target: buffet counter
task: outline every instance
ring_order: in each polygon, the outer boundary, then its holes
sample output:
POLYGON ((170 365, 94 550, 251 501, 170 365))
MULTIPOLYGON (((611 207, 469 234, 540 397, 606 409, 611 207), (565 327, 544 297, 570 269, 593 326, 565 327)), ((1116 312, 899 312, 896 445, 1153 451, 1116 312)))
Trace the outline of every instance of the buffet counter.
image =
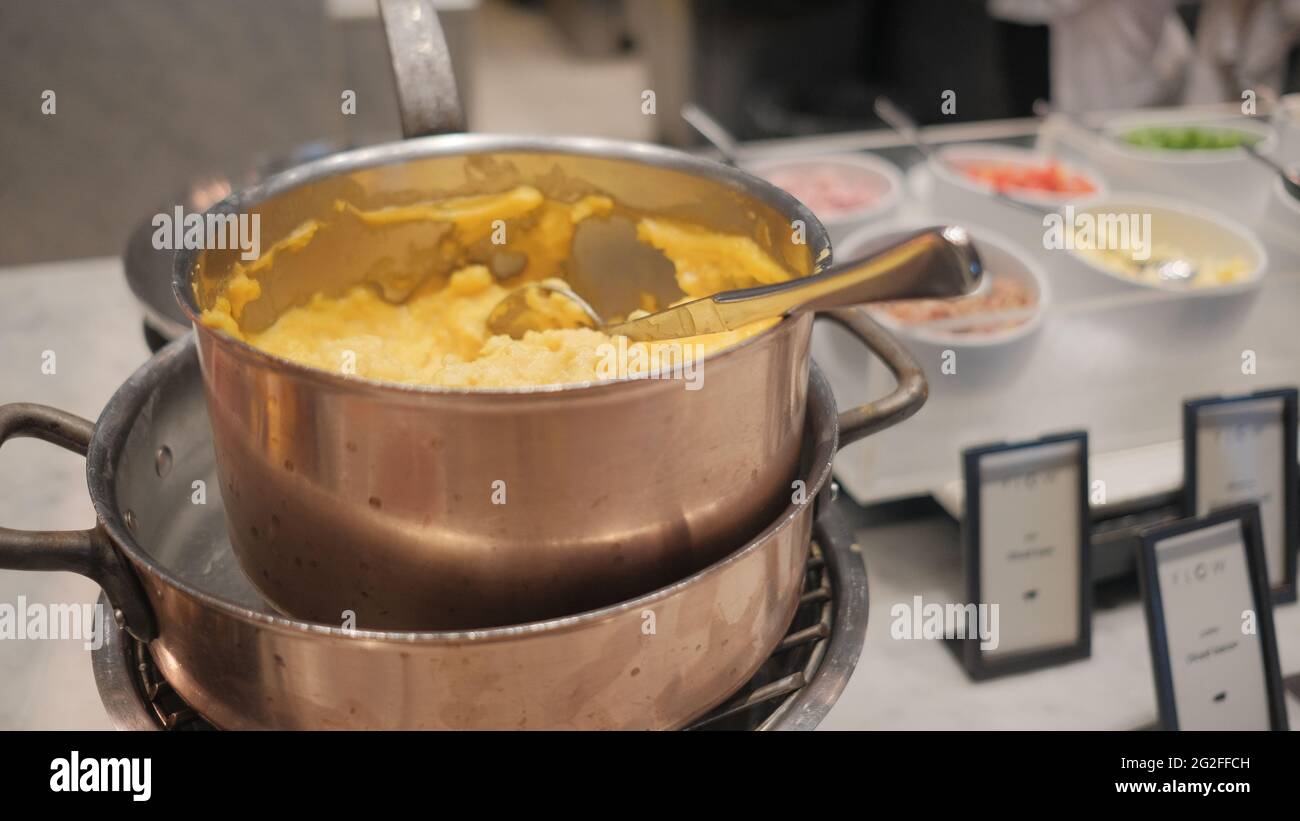
MULTIPOLYGON (((842 495, 836 505, 852 514, 871 583, 869 628, 863 654, 843 694, 821 725, 821 729, 1137 729, 1155 720, 1155 703, 1142 609, 1132 589, 1116 588, 1114 604, 1105 606, 1101 595, 1095 616, 1093 658, 1061 667, 980 684, 970 682, 950 653, 935 641, 889 641, 890 609, 919 595, 932 601, 951 601, 961 581, 956 525, 938 506, 914 503, 863 511, 842 495)), ((148 356, 138 314, 116 259, 88 259, 0 270, 0 348, 12 353, 0 361, 0 401, 38 401, 65 407, 92 419, 120 383, 148 356), (57 374, 41 374, 41 353, 56 350, 57 374)), ((0 724, 15 729, 112 729, 95 687, 88 651, 75 641, 6 642, 0 686, 0 724)), ((41 443, 19 439, 0 450, 0 520, 14 527, 69 528, 87 525, 82 459, 68 455, 55 459, 41 443)), ((99 588, 77 575, 0 571, 0 601, 95 602, 99 588)), ((1300 608, 1290 607, 1276 611, 1283 672, 1300 672, 1300 608)), ((1293 729, 1300 729, 1300 700, 1287 703, 1293 729)))
MULTIPOLYGON (((1300 358, 1295 350, 1294 306, 1300 303, 1300 260, 1263 210, 1236 215, 1259 228, 1270 261, 1247 293, 1197 300, 1164 291, 1117 287, 1038 246, 1043 227, 1029 214, 992 210, 972 216, 949 201, 935 203, 936 179, 892 133, 874 132, 745 146, 741 165, 866 152, 899 165, 902 190, 886 219, 833 232, 837 247, 853 247, 855 234, 932 222, 956 222, 1020 249, 1028 270, 1048 281, 1033 329, 999 346, 959 348, 956 371, 942 371, 943 345, 927 346, 900 334, 921 361, 930 385, 930 402, 907 424, 872 437, 838 455, 834 468, 842 491, 834 506, 851 521, 871 581, 869 629, 861 660, 822 729, 1143 729, 1157 720, 1147 627, 1133 571, 1131 540, 1097 547, 1091 655, 1088 659, 975 684, 941 641, 894 640, 895 609, 927 601, 961 601, 962 449, 985 442, 1023 438, 1069 428, 1086 428, 1091 439, 1091 475, 1105 484, 1105 499, 1092 507, 1139 511, 1154 499, 1167 506, 1181 489, 1180 406, 1187 397, 1300 384, 1300 358), (1241 367, 1247 351, 1254 368, 1241 367)), ((116 259, 88 259, 0 270, 0 402, 42 402, 94 420, 113 392, 148 356, 139 310, 116 259)), ((87 649, 75 641, 9 642, 0 662, 0 726, 15 728, 105 728, 110 726, 97 694, 87 649)), ((89 525, 82 459, 27 440, 8 443, 0 454, 0 523, 17 529, 66 529, 89 525)), ((830 379, 841 409, 879 397, 892 387, 885 370, 833 330, 818 327, 813 352, 830 379)), ((0 601, 93 602, 99 593, 95 583, 71 574, 2 571, 0 601)), ((1020 149, 1033 144, 1039 121, 1008 121, 926 129, 935 144, 989 142, 1020 149)), ((1274 609, 1282 675, 1300 674, 1300 605, 1274 609)), ((1300 729, 1300 702, 1288 695, 1291 727, 1300 729)))

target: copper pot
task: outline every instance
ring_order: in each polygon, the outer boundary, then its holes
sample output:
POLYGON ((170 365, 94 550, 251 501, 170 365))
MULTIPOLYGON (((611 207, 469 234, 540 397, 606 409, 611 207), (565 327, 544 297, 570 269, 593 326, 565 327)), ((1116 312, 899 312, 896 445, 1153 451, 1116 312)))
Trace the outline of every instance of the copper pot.
MULTIPOLYGON (((793 492, 806 400, 811 315, 798 316, 702 361, 703 387, 687 391, 679 380, 626 380, 575 387, 462 390, 373 382, 277 358, 197 321, 199 311, 213 303, 234 268, 235 251, 189 252, 177 254, 176 292, 195 324, 232 543, 245 570, 264 595, 286 613, 327 623, 355 622, 368 627, 457 629, 519 623, 601 607, 655 589, 711 564, 751 538, 787 504, 793 492)), ((796 275, 813 274, 830 260, 826 233, 810 212, 783 191, 733 168, 652 146, 587 139, 548 139, 455 135, 412 140, 349 152, 300 167, 234 196, 215 209, 258 215, 265 248, 310 219, 323 225, 305 250, 281 257, 261 279, 264 295, 245 310, 243 324, 255 329, 321 290, 334 294, 365 279, 398 288, 387 276, 428 269, 430 249, 408 225, 361 230, 333 220, 338 200, 366 209, 447 196, 492 192, 526 183, 557 199, 597 190, 636 214, 670 215, 720 232, 750 236, 796 275)), ((951 279, 954 294, 969 275, 962 249, 936 236, 896 271, 951 279)), ((630 230, 569 259, 572 264, 626 276, 640 246, 630 230)))
MULTIPOLYGON (((381 383, 314 369, 266 353, 197 322, 233 273, 238 251, 178 252, 174 284, 183 309, 195 324, 230 538, 243 569, 265 597, 285 613, 325 623, 415 629, 481 628, 557 617, 619 602, 676 581, 717 561, 752 539, 794 496, 807 393, 811 315, 787 319, 761 335, 704 359, 702 389, 688 391, 676 380, 632 380, 578 387, 460 390, 381 383)), ((346 152, 292 169, 228 197, 212 211, 256 216, 264 250, 312 219, 322 226, 303 250, 280 255, 260 279, 264 294, 244 310, 240 326, 257 330, 318 292, 337 294, 364 280, 399 299, 436 257, 437 237, 428 225, 357 226, 338 217, 337 202, 367 210, 446 197, 497 192, 527 184, 562 202, 595 192, 610 197, 629 214, 662 216, 753 239, 794 276, 808 276, 830 263, 828 235, 812 213, 784 191, 734 168, 654 146, 589 138, 531 138, 437 133, 464 128, 436 18, 426 0, 383 0, 405 134, 413 139, 346 152)), ((644 251, 627 221, 586 244, 575 234, 567 264, 610 276, 635 276, 644 251)), ((946 249, 930 247, 903 267, 916 277, 946 249)))

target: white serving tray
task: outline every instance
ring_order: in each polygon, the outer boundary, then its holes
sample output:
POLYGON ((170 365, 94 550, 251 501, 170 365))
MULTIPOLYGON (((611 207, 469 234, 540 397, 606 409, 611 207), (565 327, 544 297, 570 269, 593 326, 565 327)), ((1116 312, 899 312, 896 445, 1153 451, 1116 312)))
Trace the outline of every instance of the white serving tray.
MULTIPOLYGON (((960 515, 960 452, 966 447, 995 441, 1033 438, 1048 432, 1082 428, 1090 433, 1092 479, 1104 480, 1107 504, 1173 491, 1181 485, 1181 402, 1193 396, 1239 393, 1300 384, 1300 270, 1271 265, 1258 291, 1234 297, 1199 298, 1145 290, 1119 290, 1078 277, 1097 276, 1062 263, 1059 252, 1043 251, 1038 228, 1000 224, 994 229, 1020 242, 1042 262, 1055 296, 1043 326, 1034 336, 1004 348, 958 350, 955 374, 942 374, 936 349, 912 345, 922 361, 932 393, 926 405, 913 419, 843 450, 835 462, 840 483, 859 504, 931 493, 955 514, 960 515), (1243 374, 1243 352, 1255 351, 1256 373, 1243 374)), ((820 322, 814 336, 813 354, 828 376, 842 408, 888 393, 894 381, 879 363, 864 356, 858 343, 838 328, 820 322)), ((944 221, 943 215, 927 215, 925 171, 915 167, 908 176, 914 195, 898 219, 944 221)))

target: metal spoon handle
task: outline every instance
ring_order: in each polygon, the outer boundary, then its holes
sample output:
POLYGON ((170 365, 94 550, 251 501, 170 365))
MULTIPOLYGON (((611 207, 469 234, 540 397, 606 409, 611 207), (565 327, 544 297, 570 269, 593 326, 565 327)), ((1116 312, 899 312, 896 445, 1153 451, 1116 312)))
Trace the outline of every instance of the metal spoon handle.
POLYGON ((968 235, 961 227, 937 227, 921 231, 864 258, 832 268, 820 274, 776 284, 726 292, 678 305, 668 310, 607 328, 607 333, 625 335, 636 341, 671 339, 735 329, 755 321, 872 302, 901 299, 959 297, 975 291, 982 279, 982 267, 968 235))
POLYGON ((716 149, 727 164, 736 166, 738 143, 734 137, 716 118, 694 103, 687 103, 682 106, 680 113, 684 121, 702 136, 716 149))
MULTIPOLYGON (((899 108, 888 98, 882 95, 876 98, 873 107, 878 116, 893 129, 931 164, 945 164, 946 162, 922 137, 920 127, 915 120, 899 108)), ((989 191, 989 195, 1000 202, 1041 217, 1051 210, 1019 200, 995 188, 989 191)))
POLYGON ((935 153, 933 149, 922 137, 919 126, 915 120, 896 105, 887 96, 881 95, 875 99, 873 107, 876 114, 927 159, 935 159, 935 153))
POLYGON ((926 229, 864 258, 832 267, 823 273, 782 283, 720 293, 712 298, 723 312, 742 323, 756 319, 897 299, 957 297, 968 294, 978 286, 983 271, 968 234, 962 227, 949 226, 926 229))
POLYGON ((1257 161, 1273 170, 1285 179, 1289 177, 1288 170, 1271 157, 1266 155, 1259 151, 1255 145, 1247 142, 1243 142, 1239 145, 1247 154, 1257 161))

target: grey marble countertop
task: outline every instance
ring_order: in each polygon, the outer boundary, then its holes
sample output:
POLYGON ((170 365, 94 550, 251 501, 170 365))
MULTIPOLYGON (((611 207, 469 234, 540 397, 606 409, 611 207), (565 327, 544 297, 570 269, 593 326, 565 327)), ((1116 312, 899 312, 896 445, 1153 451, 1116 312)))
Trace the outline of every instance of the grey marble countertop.
MULTIPOLYGON (((954 655, 937 640, 896 640, 890 637, 890 609, 897 603, 911 604, 917 594, 926 602, 962 601, 958 526, 945 516, 936 515, 856 527, 868 571, 870 603, 867 639, 855 673, 819 729, 938 730, 1134 730, 1155 723, 1157 711, 1144 612, 1134 584, 1131 591, 1108 589, 1106 595, 1095 595, 1091 658, 1051 668, 977 683, 970 681, 954 655)), ((1300 603, 1277 607, 1275 621, 1282 675, 1300 673, 1300 603)), ((1288 695, 1287 708, 1291 729, 1300 731, 1300 700, 1288 695)))
MULTIPOLYGON (((124 281, 120 262, 112 257, 0 269, 0 402, 42 402, 93 420, 118 386, 150 355, 142 336, 140 312, 124 281), (43 373, 48 351, 53 353, 54 373, 43 373)), ((77 640, 29 640, 0 640, 0 729, 110 729, 91 674, 89 651, 77 640)), ((0 526, 24 529, 83 529, 95 523, 86 488, 83 458, 34 439, 17 439, 0 447, 0 526)), ((94 583, 75 574, 0 571, 0 603, 17 604, 20 595, 30 603, 94 603, 99 591, 94 583)))
MULTIPOLYGON (((1142 610, 1135 599, 1098 610, 1094 619, 1093 658, 1056 668, 977 684, 970 683, 950 653, 936 642, 892 640, 889 635, 889 607, 919 594, 928 600, 950 600, 960 578, 952 525, 938 516, 860 527, 871 586, 871 613, 866 646, 855 673, 822 729, 1131 729, 1150 723, 1156 712, 1142 610)), ((137 309, 116 259, 92 259, 0 270, 0 402, 29 401, 52 405, 93 419, 118 386, 148 357, 137 309), (47 350, 54 352, 54 374, 42 372, 47 350)), ((0 729, 107 729, 109 725, 92 679, 88 652, 79 641, 0 640, 0 729)), ((0 447, 0 526, 30 529, 83 529, 93 523, 81 458, 42 442, 22 438, 0 447)), ((33 602, 53 603, 94 602, 98 590, 92 582, 71 574, 0 571, 0 603, 33 602)), ((1283 673, 1300 672, 1300 605, 1281 607, 1276 616, 1283 673)), ((1300 729, 1300 703, 1293 699, 1287 704, 1293 729, 1300 729)))

